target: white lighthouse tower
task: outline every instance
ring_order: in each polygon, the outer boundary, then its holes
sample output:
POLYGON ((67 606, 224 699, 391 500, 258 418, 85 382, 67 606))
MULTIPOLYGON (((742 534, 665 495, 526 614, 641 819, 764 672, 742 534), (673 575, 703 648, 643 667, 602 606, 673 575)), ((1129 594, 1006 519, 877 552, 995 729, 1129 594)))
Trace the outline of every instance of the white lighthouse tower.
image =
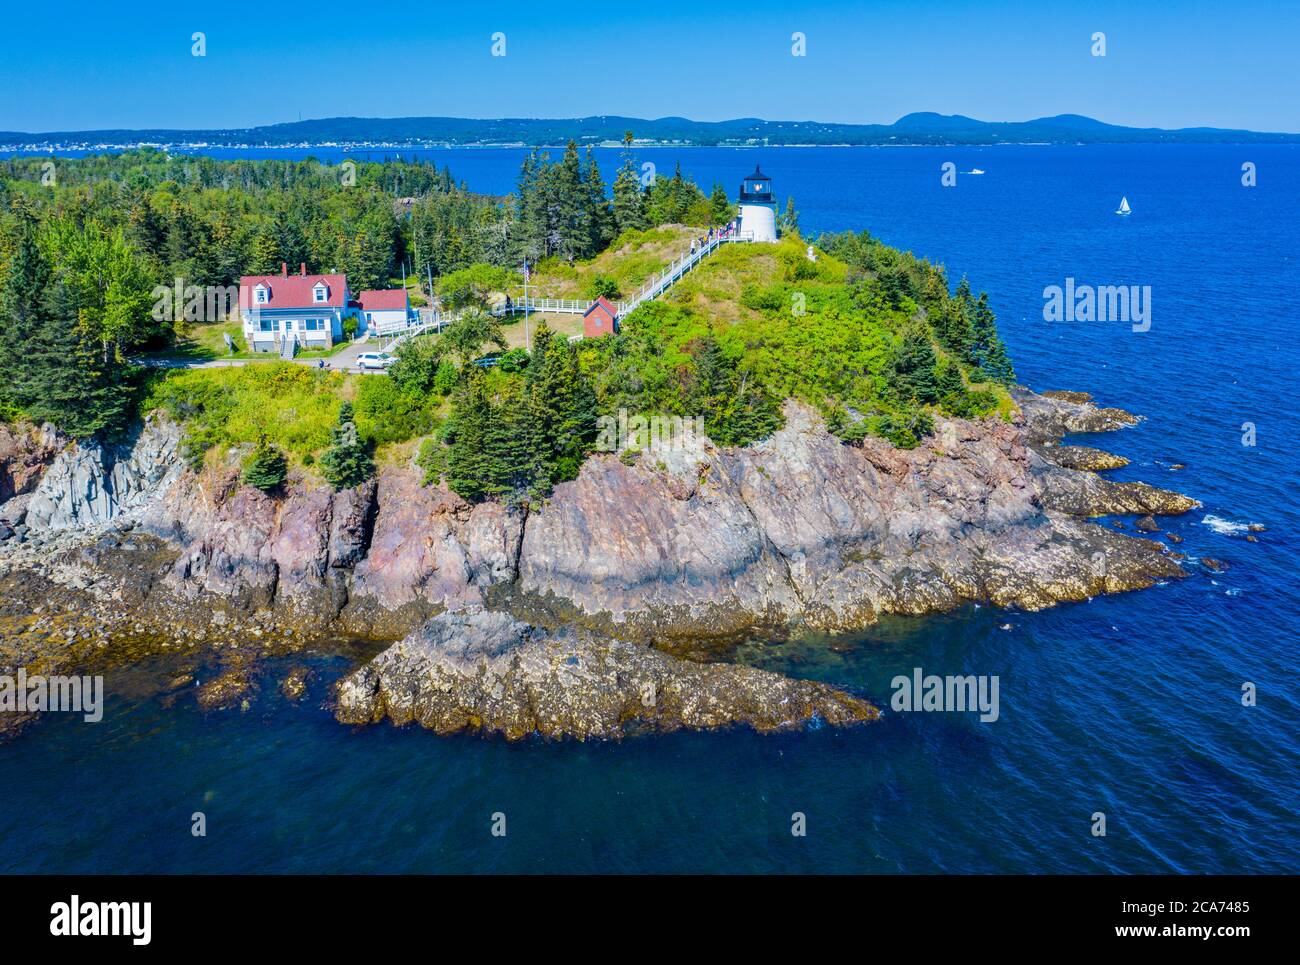
POLYGON ((738 230, 742 237, 748 235, 754 242, 775 242, 777 238, 776 215, 776 202, 772 192, 771 179, 762 173, 757 164, 755 172, 742 181, 739 196, 739 219, 738 230))

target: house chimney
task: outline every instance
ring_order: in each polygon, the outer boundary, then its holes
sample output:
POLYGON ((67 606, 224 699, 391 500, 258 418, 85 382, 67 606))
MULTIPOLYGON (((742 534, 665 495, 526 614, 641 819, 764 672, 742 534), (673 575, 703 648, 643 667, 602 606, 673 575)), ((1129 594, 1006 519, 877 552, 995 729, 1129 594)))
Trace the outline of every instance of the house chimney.
POLYGON ((281 269, 282 277, 287 277, 287 263, 282 261, 281 265, 281 269))
POLYGON ((300 267, 300 275, 304 277, 306 276, 306 264, 301 262, 300 267))

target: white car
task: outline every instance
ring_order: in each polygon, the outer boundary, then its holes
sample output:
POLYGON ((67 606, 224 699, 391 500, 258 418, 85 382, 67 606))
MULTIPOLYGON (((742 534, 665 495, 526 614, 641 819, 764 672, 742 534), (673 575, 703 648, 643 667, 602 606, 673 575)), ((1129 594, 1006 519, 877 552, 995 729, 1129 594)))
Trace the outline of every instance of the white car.
POLYGON ((370 352, 360 354, 357 358, 357 364, 359 368, 366 369, 386 369, 396 361, 395 357, 387 353, 379 352, 370 352))

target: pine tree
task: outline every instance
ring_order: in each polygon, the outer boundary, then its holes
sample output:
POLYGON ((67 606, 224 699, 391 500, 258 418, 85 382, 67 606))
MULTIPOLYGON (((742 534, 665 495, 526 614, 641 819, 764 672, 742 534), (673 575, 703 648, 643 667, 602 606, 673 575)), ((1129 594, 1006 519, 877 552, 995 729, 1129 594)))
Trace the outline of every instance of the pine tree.
POLYGON ((51 266, 37 244, 35 226, 30 217, 24 216, 21 236, 10 263, 4 286, 0 291, 0 317, 3 321, 5 336, 0 342, 0 378, 10 399, 21 409, 33 401, 36 389, 30 358, 34 341, 43 330, 48 314, 47 295, 52 273, 51 266))
POLYGON ((496 490, 498 473, 488 443, 493 414, 481 371, 471 365, 465 372, 456 394, 454 413, 449 429, 450 445, 446 461, 448 486, 465 500, 478 501, 496 490))
POLYGON ((778 228, 781 234, 798 234, 799 230, 798 215, 794 205, 794 198, 791 196, 787 198, 787 204, 784 212, 778 220, 778 228))
POLYGON ((579 364, 576 348, 566 340, 553 338, 548 332, 539 332, 541 352, 535 351, 530 365, 529 402, 531 413, 531 429, 539 443, 535 472, 556 482, 575 478, 595 435, 596 421, 596 403, 595 392, 579 364))
POLYGON ((953 394, 959 395, 965 393, 965 385, 959 365, 949 362, 938 369, 937 390, 941 399, 953 394))
POLYGON ((131 392, 123 367, 112 353, 105 353, 98 342, 86 339, 79 331, 79 307, 72 291, 62 279, 56 279, 48 294, 48 310, 41 318, 28 348, 25 361, 30 377, 23 409, 34 422, 48 421, 75 439, 86 439, 98 434, 111 435, 124 429, 132 414, 131 392))
POLYGON ((647 226, 645 199, 632 159, 628 157, 625 161, 615 179, 613 190, 614 195, 613 210, 614 219, 619 233, 630 229, 641 230, 647 226))
POLYGON ((545 198, 542 180, 543 160, 534 152, 526 156, 522 164, 516 190, 516 232, 517 260, 533 264, 550 254, 548 236, 545 198))
POLYGON ((558 254, 570 261, 588 254, 592 234, 590 202, 575 141, 570 141, 559 165, 552 173, 555 189, 556 223, 554 227, 558 238, 558 254))
POLYGON ((1014 371, 1004 345, 997 331, 995 316, 988 304, 987 293, 982 292, 975 304, 972 326, 972 355, 975 363, 992 380, 1005 385, 1010 385, 1014 380, 1014 371))
POLYGON ((724 225, 733 219, 735 209, 729 200, 724 187, 715 181, 710 198, 711 220, 714 225, 724 225))
POLYGON ((331 430, 331 447, 321 456, 319 463, 322 474, 328 483, 336 490, 348 489, 359 485, 374 475, 375 467, 368 447, 357 435, 351 403, 344 402, 341 406, 337 425, 331 430))
POLYGON ((593 150, 589 147, 587 153, 587 168, 586 185, 588 197, 590 235, 586 255, 591 256, 603 251, 614 238, 616 233, 613 213, 593 150))
POLYGON ((270 492, 280 487, 287 480, 288 464, 285 454, 277 447, 269 443, 264 435, 244 463, 242 477, 244 483, 266 492, 270 492))
POLYGON ((780 404, 747 372, 739 372, 735 361, 728 358, 715 338, 710 335, 698 340, 693 353, 695 360, 695 377, 691 399, 691 406, 704 417, 706 432, 713 441, 722 445, 739 445, 765 437, 781 425, 780 404))
POLYGON ((965 363, 974 364, 972 353, 974 342, 974 334, 966 302, 959 298, 949 298, 939 312, 936 330, 942 345, 951 353, 965 363))
POLYGON ((264 225, 253 238, 252 248, 248 270, 249 274, 270 274, 275 273, 281 259, 278 245, 273 227, 264 225))
POLYGON ((903 402, 915 400, 923 403, 932 403, 938 400, 938 385, 935 372, 936 358, 928 331, 920 325, 910 325, 903 331, 901 339, 892 352, 890 362, 890 384, 903 402))

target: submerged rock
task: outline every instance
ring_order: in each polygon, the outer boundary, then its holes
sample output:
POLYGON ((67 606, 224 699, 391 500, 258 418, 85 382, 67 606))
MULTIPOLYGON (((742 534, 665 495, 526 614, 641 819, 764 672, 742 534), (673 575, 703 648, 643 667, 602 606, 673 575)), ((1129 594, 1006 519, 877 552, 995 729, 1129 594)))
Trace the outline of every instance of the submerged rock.
POLYGON ((199 705, 205 709, 217 709, 229 707, 242 700, 252 686, 251 676, 247 668, 242 666, 235 666, 225 670, 216 678, 199 686, 196 693, 196 699, 199 705))
POLYGON ((676 658, 646 646, 612 639, 575 626, 550 632, 518 621, 506 614, 473 607, 439 616, 341 681, 336 690, 336 718, 345 723, 374 723, 386 717, 401 725, 413 721, 439 733, 482 732, 518 739, 534 733, 548 737, 613 738, 641 730, 709 729, 742 723, 762 732, 790 728, 818 719, 834 725, 875 719, 879 712, 867 702, 823 683, 793 680, 754 668, 728 664, 705 664, 676 658))
POLYGON ((281 682, 280 687, 281 694, 288 700, 295 701, 301 698, 306 693, 306 682, 310 672, 307 667, 293 667, 281 682))

